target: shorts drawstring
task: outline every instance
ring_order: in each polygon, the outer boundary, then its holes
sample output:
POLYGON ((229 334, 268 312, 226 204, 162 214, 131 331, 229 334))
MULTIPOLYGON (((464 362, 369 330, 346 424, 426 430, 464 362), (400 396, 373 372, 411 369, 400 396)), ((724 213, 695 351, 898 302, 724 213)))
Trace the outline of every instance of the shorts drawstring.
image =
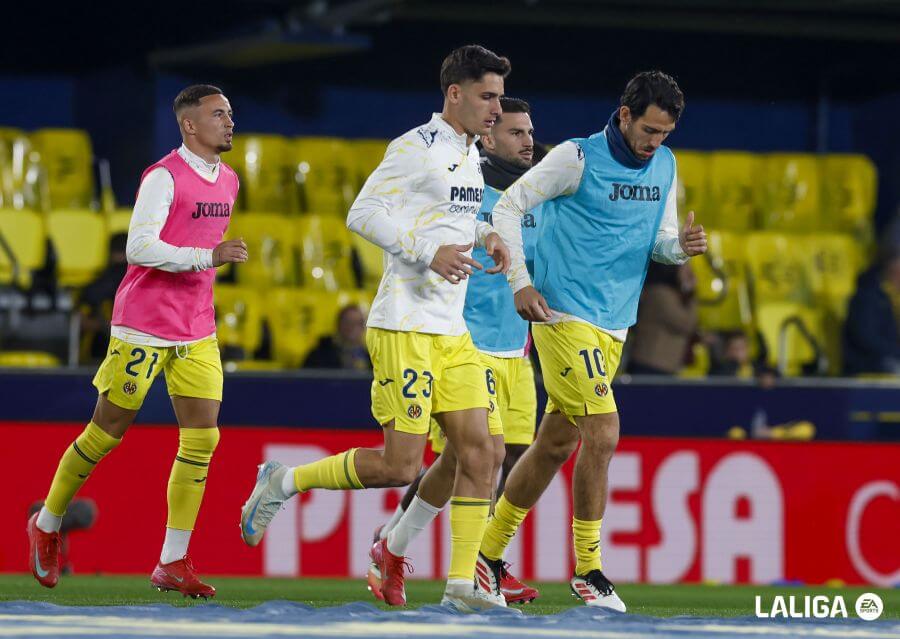
POLYGON ((180 359, 185 360, 188 358, 189 352, 189 344, 175 344, 175 350, 176 356, 180 359), (184 349, 184 355, 181 354, 180 349, 182 346, 184 349))

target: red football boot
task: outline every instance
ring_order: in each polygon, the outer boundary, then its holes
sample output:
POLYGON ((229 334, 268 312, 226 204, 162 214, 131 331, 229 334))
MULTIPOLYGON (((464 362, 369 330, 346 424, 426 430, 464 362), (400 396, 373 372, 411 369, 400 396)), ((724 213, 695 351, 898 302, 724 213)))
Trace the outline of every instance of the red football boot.
POLYGON ((384 601, 384 597, 382 591, 382 575, 378 563, 375 559, 375 549, 380 540, 380 533, 385 525, 380 525, 375 529, 373 537, 373 545, 369 550, 370 564, 367 573, 367 588, 377 600, 384 601))
POLYGON ((177 591, 188 597, 197 598, 201 597, 206 598, 214 597, 216 592, 215 588, 202 582, 199 578, 188 556, 186 554, 182 559, 166 564, 158 563, 150 578, 151 585, 157 588, 160 592, 177 591))
POLYGON ((406 561, 405 557, 393 555, 387 548, 387 539, 378 541, 374 544, 371 553, 372 560, 377 566, 382 578, 381 591, 384 601, 390 606, 406 606, 406 601, 404 581, 404 567, 412 573, 412 566, 406 561))
POLYGON ((43 586, 49 588, 55 587, 59 580, 60 571, 59 564, 59 558, 61 543, 61 537, 58 532, 46 533, 37 527, 37 521, 38 513, 34 513, 28 521, 27 530, 29 541, 29 553, 28 560, 33 576, 43 586))
POLYGON ((539 596, 538 590, 523 583, 508 571, 509 563, 503 562, 501 569, 500 591, 508 604, 528 604, 539 596))

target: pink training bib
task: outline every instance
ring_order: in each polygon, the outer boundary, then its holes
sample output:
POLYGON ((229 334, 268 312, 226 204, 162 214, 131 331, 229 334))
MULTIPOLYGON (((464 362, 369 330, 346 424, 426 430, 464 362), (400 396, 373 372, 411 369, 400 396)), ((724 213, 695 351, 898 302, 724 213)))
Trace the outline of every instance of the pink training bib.
MULTIPOLYGON (((175 273, 136 265, 128 265, 126 274, 117 290, 111 324, 132 328, 171 341, 190 341, 203 338, 215 332, 215 316, 213 304, 213 287, 216 269, 175 273)), ((161 167, 169 171, 174 181, 174 195, 167 219, 160 233, 160 240, 175 246, 213 249, 220 243, 228 226, 239 188, 239 181, 234 170, 221 161, 217 181, 210 182, 200 177, 174 150, 158 162, 147 168, 141 176, 142 181, 151 170, 161 167)))

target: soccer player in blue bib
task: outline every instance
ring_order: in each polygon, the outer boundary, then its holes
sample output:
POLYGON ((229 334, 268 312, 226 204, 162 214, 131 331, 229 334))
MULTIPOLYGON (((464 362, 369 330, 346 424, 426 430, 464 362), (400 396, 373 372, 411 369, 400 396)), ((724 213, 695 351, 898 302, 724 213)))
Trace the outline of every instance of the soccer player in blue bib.
MULTIPOLYGON (((509 471, 534 439, 537 405, 533 369, 526 352, 528 345, 528 322, 519 317, 506 281, 477 270, 470 276, 464 309, 464 318, 485 369, 485 380, 491 403, 489 418, 492 428, 495 473, 502 466, 503 472, 499 491, 509 471)), ((486 183, 479 217, 482 222, 491 223, 492 210, 504 190, 531 168, 534 154, 534 130, 527 101, 503 96, 500 100, 502 112, 489 134, 482 138, 481 169, 486 183)), ((453 450, 445 450, 446 437, 433 420, 430 436, 432 448, 441 457, 421 480, 413 483, 391 520, 379 529, 376 539, 387 539, 403 548, 434 519, 449 499, 456 459, 453 450)), ((520 582, 500 562, 487 571, 483 568, 475 573, 485 591, 504 598, 507 603, 527 603, 538 596, 538 591, 520 582)), ((526 261, 530 262, 541 210, 540 204, 521 218, 526 261)), ((382 577, 376 563, 372 561, 368 576, 368 587, 379 600, 382 577)), ((472 256, 488 270, 494 262, 483 248, 475 248, 472 256)))
POLYGON ((676 265, 705 252, 708 244, 702 226, 694 226, 692 211, 679 231, 676 206, 676 169, 674 155, 662 143, 675 127, 684 107, 684 96, 673 78, 657 70, 636 75, 627 84, 618 109, 612 114, 605 129, 587 138, 569 140, 554 148, 542 161, 508 188, 494 207, 492 222, 510 251, 511 263, 508 278, 520 316, 530 321, 549 400, 537 438, 512 471, 484 537, 476 573, 497 568, 507 545, 554 475, 580 444, 573 477, 573 532, 576 569, 570 584, 573 594, 586 604, 625 612, 625 606, 602 571, 600 552, 600 528, 607 497, 608 466, 619 438, 619 420, 611 386, 629 327, 635 323, 639 298, 650 260, 676 265), (543 203, 543 210, 534 251, 533 282, 526 266, 522 235, 522 216, 543 203))

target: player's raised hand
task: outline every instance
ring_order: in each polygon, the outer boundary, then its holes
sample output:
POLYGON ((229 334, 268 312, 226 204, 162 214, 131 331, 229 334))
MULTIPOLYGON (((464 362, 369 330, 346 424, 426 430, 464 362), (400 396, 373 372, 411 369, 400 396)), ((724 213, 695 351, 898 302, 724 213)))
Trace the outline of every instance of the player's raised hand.
POLYGON ((492 232, 485 238, 485 250, 494 260, 495 266, 486 270, 486 273, 492 274, 501 273, 507 273, 510 265, 510 256, 509 251, 497 232, 492 232))
POLYGON ((543 322, 551 320, 550 310, 543 296, 532 286, 527 286, 516 292, 514 296, 515 306, 518 313, 523 319, 534 322, 543 322))
POLYGON ((690 211, 688 214, 684 224, 679 233, 679 242, 682 249, 687 256, 694 256, 702 254, 707 251, 707 237, 704 229, 702 225, 694 225, 694 211, 690 211))
POLYGON ((248 258, 247 244, 240 238, 235 240, 225 240, 213 249, 213 266, 217 267, 227 263, 247 262, 248 258))
POLYGON ((473 273, 473 269, 483 269, 482 264, 464 254, 473 248, 473 243, 465 245, 444 245, 439 247, 430 265, 431 269, 453 284, 457 284, 473 273))

